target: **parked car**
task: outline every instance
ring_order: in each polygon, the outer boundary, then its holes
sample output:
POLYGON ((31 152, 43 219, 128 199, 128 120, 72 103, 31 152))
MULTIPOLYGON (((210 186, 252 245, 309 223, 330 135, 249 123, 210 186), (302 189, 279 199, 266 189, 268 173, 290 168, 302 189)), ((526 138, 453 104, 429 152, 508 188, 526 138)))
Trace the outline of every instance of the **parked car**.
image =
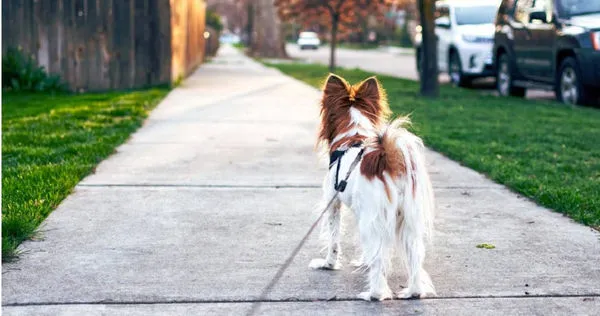
POLYGON ((554 90, 559 101, 568 104, 596 103, 600 86, 600 0, 503 0, 497 14, 494 50, 494 60, 497 71, 497 90, 501 96, 524 96, 527 88, 537 88, 554 90))
MULTIPOLYGON (((438 56, 438 71, 448 73, 453 84, 460 86, 467 86, 474 78, 490 76, 494 75, 492 59, 492 52, 494 32, 494 21, 498 8, 499 0, 453 0, 449 1, 437 1, 435 13, 435 33, 438 40, 437 50, 438 56)), ((422 57, 421 49, 422 37, 419 31, 415 39, 417 68, 420 74, 422 57)))
POLYGON ((321 43, 317 33, 313 32, 301 32, 297 41, 297 43, 299 46, 301 50, 303 50, 307 48, 317 49, 319 47, 321 43))

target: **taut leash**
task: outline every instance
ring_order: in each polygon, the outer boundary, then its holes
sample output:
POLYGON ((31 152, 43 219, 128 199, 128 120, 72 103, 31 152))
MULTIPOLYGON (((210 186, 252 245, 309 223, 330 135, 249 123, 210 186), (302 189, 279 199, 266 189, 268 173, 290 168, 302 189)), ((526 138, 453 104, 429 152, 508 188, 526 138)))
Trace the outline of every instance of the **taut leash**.
MULTIPOLYGON (((364 148, 361 149, 352 163, 346 175, 344 180, 341 181, 338 187, 336 176, 336 192, 302 239, 281 267, 268 285, 263 290, 257 301, 255 301, 247 315, 254 315, 256 312, 259 306, 279 280, 305 243, 310 235, 313 231, 326 212, 332 205, 339 195, 339 193, 344 191, 347 181, 353 170, 357 165, 361 159, 364 152, 364 148)), ((338 161, 338 169, 341 162, 341 157, 338 161)))

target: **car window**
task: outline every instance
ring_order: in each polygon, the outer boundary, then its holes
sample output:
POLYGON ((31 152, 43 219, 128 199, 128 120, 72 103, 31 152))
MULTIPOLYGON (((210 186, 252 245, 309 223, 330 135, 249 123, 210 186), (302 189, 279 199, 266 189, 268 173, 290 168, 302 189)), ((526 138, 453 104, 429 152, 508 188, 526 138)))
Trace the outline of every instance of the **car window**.
POLYGON ((550 11, 552 7, 552 1, 550 0, 535 0, 534 3, 533 7, 533 11, 539 11, 543 12, 550 11))
POLYGON ((514 16, 516 20, 524 24, 530 24, 530 16, 531 12, 545 12, 547 17, 548 22, 552 16, 552 0, 517 0, 514 16))
POLYGON ((515 12, 515 20, 522 23, 527 24, 529 21, 529 13, 533 7, 534 1, 535 0, 518 0, 516 5, 515 12))
POLYGON ((600 1, 588 0, 557 0, 557 11, 560 16, 568 17, 576 15, 588 14, 593 13, 600 13, 600 1))
POLYGON ((469 25, 486 24, 493 23, 497 12, 497 6, 460 6, 455 8, 455 19, 457 25, 469 25))

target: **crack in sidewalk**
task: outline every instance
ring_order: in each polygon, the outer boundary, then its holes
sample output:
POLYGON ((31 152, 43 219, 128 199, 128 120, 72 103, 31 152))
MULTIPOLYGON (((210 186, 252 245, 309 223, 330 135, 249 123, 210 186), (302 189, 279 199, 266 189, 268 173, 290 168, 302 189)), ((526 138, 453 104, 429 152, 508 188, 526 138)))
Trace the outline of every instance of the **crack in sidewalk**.
MULTIPOLYGON (((238 300, 232 299, 220 299, 204 300, 200 299, 194 300, 164 300, 146 301, 142 300, 136 301, 114 301, 108 300, 92 301, 70 302, 41 302, 19 303, 10 303, 1 305, 4 307, 44 306, 93 305, 138 305, 181 304, 218 304, 261 303, 305 303, 328 302, 365 302, 357 298, 338 298, 334 296, 330 298, 303 299, 299 298, 269 299, 260 300, 248 299, 242 299, 238 300)), ((420 299, 413 299, 405 300, 396 298, 391 301, 416 301, 429 300, 433 301, 471 299, 521 299, 544 298, 593 298, 591 299, 600 298, 600 293, 592 293, 590 294, 550 294, 528 295, 500 295, 496 296, 492 295, 488 296, 480 295, 452 296, 448 296, 428 297, 420 299)))

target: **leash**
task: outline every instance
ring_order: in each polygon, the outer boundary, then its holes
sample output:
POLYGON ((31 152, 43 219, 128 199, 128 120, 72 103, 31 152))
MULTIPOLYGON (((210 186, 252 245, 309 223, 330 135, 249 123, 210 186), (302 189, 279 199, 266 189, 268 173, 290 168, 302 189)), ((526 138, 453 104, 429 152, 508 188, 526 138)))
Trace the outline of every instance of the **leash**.
MULTIPOLYGON (((271 281, 263 290, 257 301, 254 302, 250 310, 246 315, 250 316, 255 314, 262 301, 264 301, 267 295, 276 284, 294 259, 326 212, 332 205, 339 195, 339 193, 344 191, 349 177, 354 168, 357 166, 361 159, 364 152, 364 148, 362 148, 352 163, 346 175, 344 180, 341 181, 339 186, 337 184, 337 176, 336 179, 336 192, 323 210, 304 236, 300 242, 292 252, 291 254, 277 272, 271 281), (338 187, 341 187, 339 190, 338 187)), ((338 172, 341 161, 341 156, 338 162, 338 172)))

